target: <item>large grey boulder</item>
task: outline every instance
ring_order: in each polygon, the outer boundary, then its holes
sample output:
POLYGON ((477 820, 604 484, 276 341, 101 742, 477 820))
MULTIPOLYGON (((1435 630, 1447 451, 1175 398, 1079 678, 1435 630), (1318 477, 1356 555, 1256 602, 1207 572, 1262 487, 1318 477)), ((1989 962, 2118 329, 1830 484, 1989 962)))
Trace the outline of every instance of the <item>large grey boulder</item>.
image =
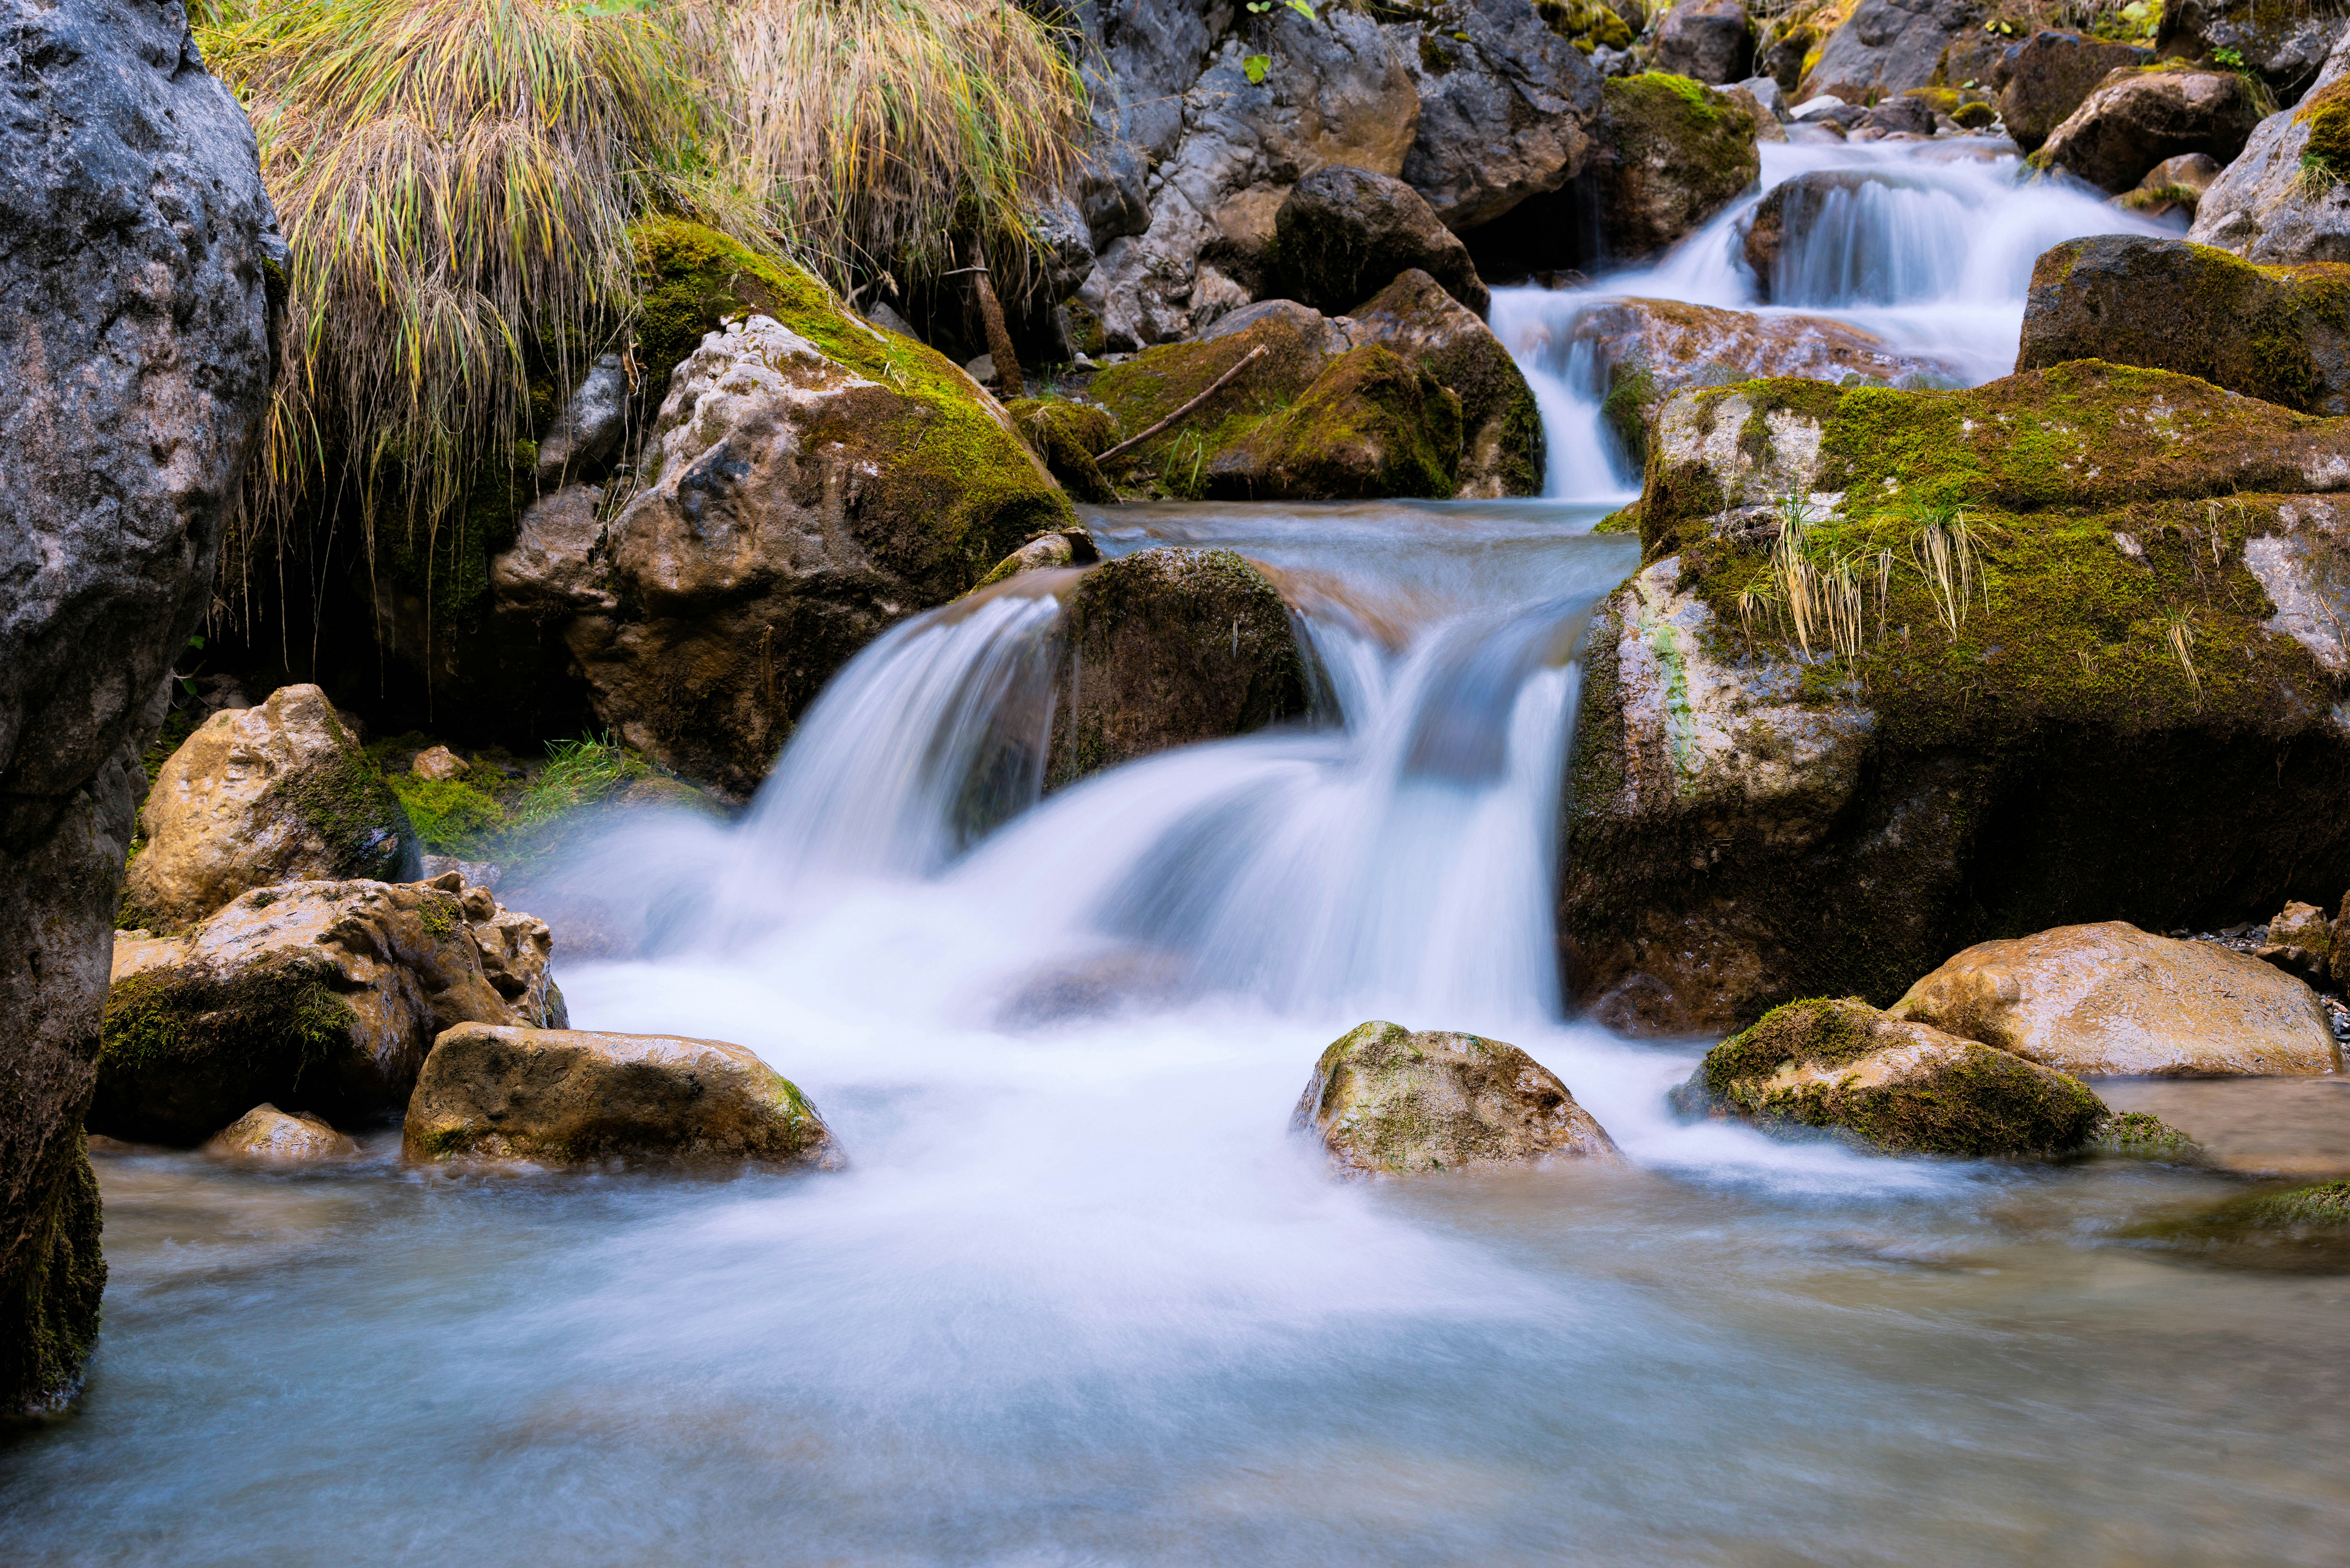
POLYGON ((6 108, 0 119, 0 1414, 51 1407, 71 1395, 96 1332, 104 1267, 99 1252, 99 1200, 80 1128, 91 1088, 113 916, 143 774, 139 759, 165 712, 168 670, 196 627, 210 591, 225 515, 268 395, 270 275, 282 250, 245 116, 203 66, 179 6, 116 0, 5 0, 6 108))
POLYGON ((1719 86, 1742 81, 1751 75, 1754 58, 1752 26, 1742 0, 1679 0, 1658 26, 1649 50, 1648 68, 1719 86))
POLYGON ((2350 262, 2350 184, 2304 174, 2303 164, 2328 107, 2338 108, 2345 69, 2350 69, 2350 35, 2346 35, 2323 67, 2315 87, 2298 108, 2271 115, 2259 123, 2237 157, 2201 195, 2189 239, 2229 251, 2256 263, 2350 262))
POLYGON ((1759 176, 1758 122, 1751 109, 1730 95, 1681 78, 1648 73, 1604 83, 1601 151, 1592 161, 1602 235, 1610 258, 1629 261, 1662 250, 1701 224, 1746 191, 1759 176))
POLYGON ((1946 50, 1979 30, 1987 12, 1978 0, 1862 0, 1825 41, 1796 92, 1799 99, 1829 93, 1850 104, 1863 104, 1932 84, 1946 50))
POLYGON ((1461 232, 1500 218, 1531 197, 1557 189, 1583 170, 1599 109, 1600 75, 1576 47, 1549 27, 1530 0, 1456 0, 1440 17, 1388 25, 1418 94, 1419 130, 1400 171, 1446 225, 1461 232))

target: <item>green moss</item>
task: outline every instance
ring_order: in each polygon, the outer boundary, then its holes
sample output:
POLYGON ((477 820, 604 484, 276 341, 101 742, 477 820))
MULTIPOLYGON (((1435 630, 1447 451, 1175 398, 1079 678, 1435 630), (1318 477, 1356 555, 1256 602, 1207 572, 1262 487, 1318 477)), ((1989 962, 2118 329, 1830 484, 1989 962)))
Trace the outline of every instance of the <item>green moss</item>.
POLYGON ((91 1129, 139 1141, 195 1143, 264 1099, 297 1105, 311 1075, 348 1045, 358 1018, 332 987, 339 974, 325 959, 296 958, 262 962, 231 973, 195 963, 148 971, 110 986, 102 1015, 96 1093, 88 1120, 91 1129))
POLYGON ((1786 1003, 1771 1011, 1749 1029, 1709 1051, 1700 1068, 1708 1091, 1728 1098, 1740 1081, 1770 1077, 1789 1064, 1841 1065, 1877 1048, 1870 1027, 1877 1012, 1859 998, 1833 999, 1813 998, 1786 1003))
POLYGON ((1535 0, 1535 9, 1551 31, 1573 43, 1586 55, 1600 47, 1623 50, 1631 47, 1636 33, 1616 11, 1594 0, 1535 0))
POLYGON ((1295 405, 1262 421, 1207 471, 1211 493, 1231 498, 1340 499, 1373 496, 1450 497, 1454 492, 1462 446, 1461 399, 1435 379, 1379 345, 1367 344, 1352 350, 1325 372, 1295 405))
POLYGON ((2200 1146, 2155 1115, 2142 1112, 2114 1113, 2100 1126, 2094 1146, 2097 1151, 2133 1158, 2164 1160, 2193 1159, 2201 1153, 2200 1146))
POLYGON ((338 754, 279 776, 263 798, 262 807, 285 810, 297 816, 329 851, 332 877, 396 880, 408 864, 417 840, 400 797, 359 744, 337 725, 338 754))
POLYGON ((1120 457, 1118 472, 1133 474, 1136 484, 1157 493, 1197 493, 1207 462, 1303 395, 1330 362, 1317 337, 1311 340, 1290 321, 1276 317, 1225 337, 1197 342, 1160 345, 1101 372, 1088 389, 1091 398, 1111 414, 1121 441, 1140 434, 1201 395, 1259 348, 1264 350, 1205 403, 1170 428, 1120 457))
POLYGON ((1661 72, 1607 78, 1603 84, 1603 123, 1618 173, 1609 186, 1602 219, 1617 220, 1623 234, 1644 235, 1640 246, 1679 235, 1649 236, 1648 183, 1657 170, 1669 171, 1672 185, 1685 195, 1687 210, 1679 215, 1691 223, 1720 208, 1752 184, 1761 170, 1753 120, 1741 105, 1690 78, 1661 72))
POLYGON ((49 1414, 63 1406, 78 1390, 99 1329, 101 1295, 109 1274, 100 1249, 101 1197, 88 1158, 86 1140, 76 1128, 46 1162, 47 1168, 26 1181, 25 1209, 16 1220, 22 1238, 10 1255, 11 1272, 0 1282, 0 1417, 49 1414))
POLYGON ((424 850, 436 854, 457 854, 475 846, 504 821, 504 812, 495 798, 461 779, 431 780, 408 774, 392 774, 388 781, 401 803, 424 850))
POLYGON ((1019 399, 1005 408, 1024 440, 1065 488, 1079 500, 1097 504, 1115 503, 1118 498, 1096 464, 1096 456, 1116 444, 1116 423, 1107 410, 1062 399, 1019 399))

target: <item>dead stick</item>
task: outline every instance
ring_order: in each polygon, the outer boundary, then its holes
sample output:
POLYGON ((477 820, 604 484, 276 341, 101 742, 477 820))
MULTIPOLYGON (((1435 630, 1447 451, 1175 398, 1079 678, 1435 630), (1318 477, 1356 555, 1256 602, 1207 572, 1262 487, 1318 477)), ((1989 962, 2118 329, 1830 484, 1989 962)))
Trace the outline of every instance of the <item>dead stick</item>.
POLYGON ((1252 349, 1201 392, 1164 418, 1136 436, 1101 453, 1096 460, 1097 465, 1107 462, 1166 430, 1209 400, 1213 395, 1250 363, 1265 351, 1265 346, 1261 344, 1252 349))

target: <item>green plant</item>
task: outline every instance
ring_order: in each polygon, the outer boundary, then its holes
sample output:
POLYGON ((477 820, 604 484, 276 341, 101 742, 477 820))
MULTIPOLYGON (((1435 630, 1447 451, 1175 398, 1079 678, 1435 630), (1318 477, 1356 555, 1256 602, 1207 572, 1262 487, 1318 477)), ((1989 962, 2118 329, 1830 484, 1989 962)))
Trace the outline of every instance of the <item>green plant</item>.
POLYGON ((577 739, 547 742, 548 763, 504 815, 508 833, 521 833, 597 800, 629 776, 632 770, 628 753, 608 733, 601 737, 584 735, 577 739))
POLYGON ((449 854, 476 846, 482 837, 503 823, 505 814, 495 798, 460 779, 425 779, 411 774, 391 774, 389 781, 402 804, 422 847, 432 853, 449 854))

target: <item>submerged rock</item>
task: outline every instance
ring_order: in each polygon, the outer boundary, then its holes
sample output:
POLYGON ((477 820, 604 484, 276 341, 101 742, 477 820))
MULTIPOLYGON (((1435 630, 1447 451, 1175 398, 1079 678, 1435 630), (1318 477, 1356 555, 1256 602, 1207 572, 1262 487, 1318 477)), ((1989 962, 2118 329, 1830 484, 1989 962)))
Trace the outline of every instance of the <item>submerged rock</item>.
POLYGON ((2124 1232, 2124 1240, 2177 1253, 2186 1259, 2212 1265, 2296 1273, 2336 1273, 2350 1272, 2350 1182, 2335 1181, 2241 1198, 2185 1216, 2144 1222, 2124 1232))
POLYGON ((2256 266, 2223 251, 2175 239, 2116 234, 2066 241, 2043 253, 2034 265, 2023 321, 2018 368, 2028 370, 2087 358, 2182 372, 2286 408, 2333 415, 2350 413, 2350 265, 2320 263, 2289 266, 2256 266))
POLYGON ((1571 1158, 1618 1158, 1613 1140, 1555 1076, 1514 1045, 1454 1032, 1411 1032, 1389 1022, 1361 1024, 1326 1049, 1293 1116, 1292 1130, 1314 1134, 1337 1168, 1355 1175, 1409 1175, 1571 1158))
POLYGON ((829 1129, 806 1097, 750 1050, 729 1043, 667 1036, 504 1027, 476 1023, 451 1029, 437 1039, 418 1079, 404 1123, 403 1153, 413 1161, 567 1166, 618 1160, 650 1163, 754 1163, 832 1169, 843 1163, 829 1129))
POLYGON ((2062 1071, 2088 1075, 2182 1076, 2329 1073, 2340 1069, 2339 1055, 2323 1010, 2306 984, 2256 959, 2210 944, 2156 937, 2123 921, 2044 930, 2030 937, 1981 943, 1962 951, 1910 988, 1891 1012, 2011 1051, 2062 1071))
POLYGON ((126 923, 173 929, 201 919, 248 889, 288 881, 397 878, 418 867, 418 844, 400 801, 317 685, 282 687, 257 708, 222 711, 206 722, 163 763, 139 816, 147 843, 128 867, 123 901, 126 923))
POLYGON ((2107 1114, 2101 1101, 2079 1080, 2007 1052, 1879 1012, 1856 998, 1801 1000, 1774 1009, 1752 1028, 1710 1051, 1679 1102, 1751 1119, 1768 1128, 1836 1129, 1884 1153, 1974 1156, 2065 1153, 2086 1143, 2107 1114))
POLYGON ((2174 156, 2201 151, 2226 164, 2241 152, 2262 119, 2250 87, 2235 71, 2162 67, 2113 71, 2049 136, 2032 159, 2036 167, 2065 170, 2113 193, 2132 189, 2152 167, 2174 156))
POLYGON ((1611 259, 1630 262, 1661 250, 1697 227, 1747 190, 1760 174, 1754 119, 1729 97, 1685 78, 1652 72, 1605 82, 1601 147, 1591 162, 1600 205, 1600 222, 1611 259))
POLYGON ((1482 317, 1491 302, 1463 242, 1442 224, 1419 194, 1401 180, 1354 168, 1333 166, 1308 174, 1291 190, 1274 216, 1279 273, 1291 298, 1325 312, 1338 312, 1384 289, 1400 274, 1415 269, 1432 276, 1452 297, 1482 317))
POLYGON ((2200 1162, 2202 1147, 2185 1134, 2148 1112, 2124 1112, 2112 1114, 2101 1125, 2089 1148, 2094 1152, 2128 1158, 2175 1163, 2200 1162))
POLYGON ((268 1164, 294 1165, 351 1158, 359 1154, 358 1144, 317 1116, 303 1113, 286 1113, 265 1102, 253 1108, 205 1143, 204 1152, 222 1158, 268 1164))

